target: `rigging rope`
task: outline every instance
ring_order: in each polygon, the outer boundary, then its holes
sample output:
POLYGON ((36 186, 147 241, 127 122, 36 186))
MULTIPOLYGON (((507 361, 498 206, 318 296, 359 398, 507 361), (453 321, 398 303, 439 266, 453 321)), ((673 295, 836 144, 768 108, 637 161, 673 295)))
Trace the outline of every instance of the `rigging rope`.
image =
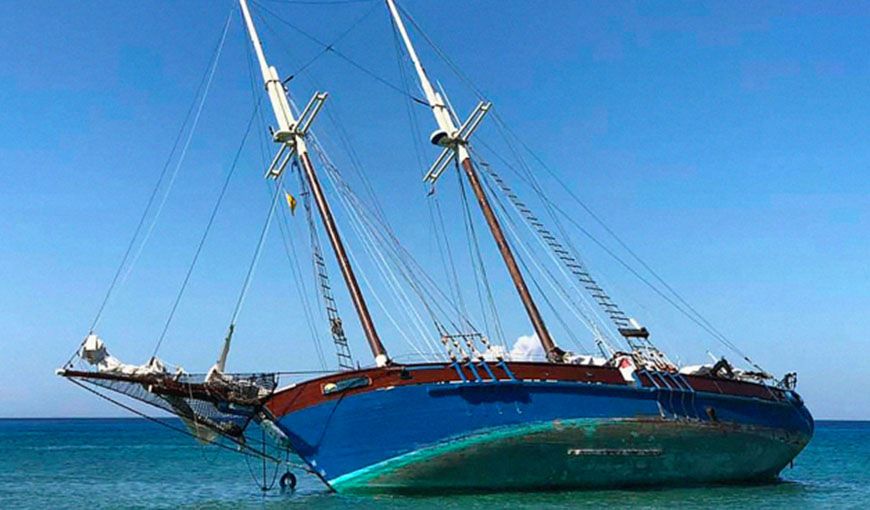
MULTIPOLYGON (((398 310, 417 312, 415 308, 399 285, 396 276, 390 268, 382 252, 377 249, 378 243, 372 236, 373 229, 366 228, 358 197, 342 179, 337 169, 313 133, 308 136, 310 146, 320 159, 326 170, 328 179, 335 190, 339 192, 339 198, 352 219, 351 225, 367 252, 375 262, 382 279, 389 285, 394 297, 401 300, 407 306, 398 306, 398 310)), ((366 185, 367 190, 375 203, 373 220, 379 222, 380 228, 374 230, 379 233, 390 233, 391 231, 380 208, 373 190, 359 164, 359 160, 339 122, 329 112, 327 116, 332 124, 336 125, 343 145, 349 153, 353 169, 366 185)), ((433 347, 418 315, 412 317, 409 313, 408 318, 428 344, 430 349, 433 347)), ((398 327, 398 323, 390 313, 390 319, 403 337, 421 356, 423 355, 405 331, 398 327)), ((366 275, 362 273, 363 278, 381 307, 384 308, 382 299, 377 295, 366 275)), ((297 106, 291 101, 291 106, 298 110, 297 106)), ((354 258, 352 251, 349 255, 354 258)), ((353 264, 357 266, 355 259, 353 264)))
MULTIPOLYGON (((333 188, 339 192, 339 196, 352 221, 351 225, 366 250, 375 262, 382 277, 396 298, 406 305, 398 309, 409 312, 409 318, 423 337, 429 349, 436 350, 433 346, 413 303, 400 285, 396 274, 390 266, 396 266, 399 274, 410 286, 431 318, 436 329, 443 335, 446 331, 437 314, 445 315, 455 330, 460 331, 450 318, 455 311, 446 314, 438 300, 431 302, 432 294, 447 298, 437 285, 416 262, 401 244, 390 226, 382 215, 366 206, 343 179, 336 166, 332 163, 319 142, 312 136, 312 147, 321 159, 333 188), (422 290, 427 285, 427 291, 422 290)), ((466 317, 459 311, 460 316, 468 327, 475 331, 466 317)), ((408 334, 402 333, 409 342, 408 334)), ((452 305, 448 297, 446 303, 452 305)))
MULTIPOLYGON (((595 281, 581 260, 557 239, 541 222, 498 173, 489 164, 478 157, 478 161, 489 180, 484 181, 491 194, 502 209, 505 217, 512 222, 512 218, 507 214, 507 209, 498 198, 489 181, 493 181, 508 199, 528 229, 539 242, 564 277, 577 291, 582 301, 588 308, 584 310, 578 307, 575 313, 582 315, 582 320, 596 337, 596 342, 612 352, 613 348, 600 330, 596 320, 598 316, 586 301, 586 293, 592 295, 618 328, 630 327, 628 317, 616 306, 605 292, 595 281)), ((557 286, 557 281, 548 270, 547 274, 557 286)), ((516 238, 521 247, 525 248, 517 233, 516 238)), ((567 293, 559 284, 559 289, 568 297, 567 293)))
MULTIPOLYGON (((298 296, 302 306, 305 319, 319 364, 323 369, 327 369, 327 362, 323 351, 322 340, 319 330, 315 325, 315 318, 309 298, 307 287, 293 243, 293 238, 288 216, 287 209, 281 208, 279 227, 283 247, 289 263, 291 276, 294 284, 293 288, 298 296)), ((256 103, 260 97, 254 70, 253 51, 244 31, 241 31, 242 47, 246 48, 246 57, 253 103, 256 103)), ((263 169, 267 168, 269 159, 266 146, 272 141, 268 135, 268 125, 263 114, 263 109, 259 109, 258 114, 263 130, 258 138, 263 169)), ((264 181, 267 193, 271 192, 268 181, 264 181)))
POLYGON ((122 284, 127 278, 145 246, 162 211, 184 159, 197 125, 211 85, 222 51, 232 17, 232 10, 227 18, 217 43, 213 50, 208 64, 201 77, 192 101, 176 136, 169 154, 163 166, 161 171, 119 265, 114 275, 90 327, 90 333, 95 330, 102 317, 104 311, 117 285, 122 284), (200 99, 192 124, 188 132, 188 136, 172 173, 166 190, 147 231, 123 278, 121 276, 147 218, 165 178, 168 169, 177 149, 192 113, 197 104, 197 98, 200 99))
MULTIPOLYGON (((583 308, 575 303, 570 293, 559 282, 555 275, 540 262, 527 245, 523 242, 514 219, 509 215, 507 208, 495 192, 488 181, 483 182, 498 207, 495 211, 521 250, 531 262, 537 271, 541 273, 565 305, 575 316, 593 335, 601 353, 608 358, 615 350, 599 328, 596 320, 589 316, 583 308)), ((545 294, 520 253, 516 253, 517 257, 523 267, 524 271, 534 283, 543 299, 547 302, 569 333, 571 333, 545 294)), ((567 277, 559 262, 547 248, 545 244, 541 243, 555 265, 559 269, 569 282, 573 283, 571 278, 567 277)), ((583 292, 576 288, 579 296, 583 297, 583 292)), ((527 224, 534 236, 534 230, 527 224)), ((587 349, 584 345, 580 344, 582 348, 587 349)), ((575 342, 580 343, 574 337, 575 342)))
MULTIPOLYGON (((334 188, 339 191, 339 198, 352 221, 350 223, 358 238, 363 242, 363 246, 375 262, 382 279, 386 282, 392 293, 403 305, 397 308, 405 312, 420 336, 426 343, 427 348, 434 350, 422 320, 407 295, 398 283, 398 279, 386 260, 382 251, 378 249, 377 242, 373 238, 369 228, 367 229, 359 215, 359 211, 349 202, 348 195, 349 190, 344 186, 338 187, 336 180, 337 176, 329 164, 324 164, 327 171, 327 176, 334 188)), ((409 343, 414 343, 407 335, 403 334, 409 343)), ((371 292, 375 295, 375 290, 369 285, 371 292)), ((422 352, 414 346, 414 347, 422 357, 422 352)), ((323 162, 323 155, 319 154, 323 162)))
MULTIPOLYGON (((582 201, 552 169, 544 163, 542 159, 527 146, 521 139, 517 138, 520 144, 576 203, 600 226, 635 260, 646 270, 688 310, 684 310, 669 300, 665 299, 680 312, 701 327, 717 340, 740 356, 751 365, 760 370, 764 371, 721 332, 670 285, 626 243, 586 204, 582 201)), ((496 113, 493 117, 510 132, 509 128, 496 113)), ((514 137, 517 136, 511 132, 514 137)))
MULTIPOLYGON (((445 330, 435 315, 428 301, 429 295, 421 290, 421 278, 431 285, 433 292, 444 295, 401 245, 387 221, 376 195, 344 128, 329 109, 325 109, 329 122, 337 131, 341 145, 349 157, 352 169, 363 183, 366 191, 374 207, 366 207, 340 176, 337 167, 332 163, 320 144, 315 141, 313 147, 317 152, 326 167, 333 185, 342 195, 345 207, 358 221, 354 227, 361 240, 368 244, 367 251, 380 264, 379 271, 396 296, 408 305, 406 310, 411 310, 416 314, 416 308, 412 305, 399 285, 395 274, 390 268, 387 259, 393 263, 417 295, 439 331, 445 330), (378 247, 392 247, 393 251, 387 251, 387 257, 378 247)), ((464 313, 460 312, 460 317, 471 331, 476 331, 464 313)), ((419 316, 410 318, 419 325, 419 316)), ((443 312, 437 302, 433 305, 443 312)), ((457 331, 460 329, 448 319, 457 331)), ((429 335, 423 335, 427 340, 429 335)))
POLYGON ((476 86, 468 76, 463 73, 459 66, 455 64, 445 52, 440 49, 410 14, 410 13, 401 6, 397 4, 397 8, 402 14, 411 24, 435 52, 448 66, 452 72, 474 92, 479 100, 485 100, 485 96, 476 86))
MULTIPOLYGON (((598 309, 604 311, 618 328, 631 327, 627 315, 615 304, 608 293, 603 290, 608 285, 602 286, 597 282, 603 280, 600 273, 594 280, 580 257, 580 252, 575 246, 549 202, 542 201, 544 209, 561 237, 557 239, 516 195, 504 181, 487 162, 480 158, 480 162, 490 176, 508 197, 516 209, 524 219, 527 226, 535 232, 539 241, 546 246, 551 259, 558 260, 557 266, 561 272, 578 292, 582 302, 593 317, 600 320, 598 310, 588 302, 587 295, 593 298, 599 305, 598 309), (572 273, 573 278, 566 273, 566 269, 572 273)), ((507 145, 537 196, 547 196, 538 182, 532 170, 512 143, 507 145)), ((500 123, 496 121, 496 126, 503 138, 508 139, 500 123)), ((601 341, 606 340, 599 335, 601 341)), ((597 328, 598 324, 591 322, 597 328)))
MULTIPOLYGON (((394 90, 401 90, 387 80, 376 75, 350 59, 346 56, 335 50, 334 43, 330 44, 326 44, 310 34, 265 8, 263 10, 294 30, 301 33, 307 38, 318 44, 324 48, 324 52, 329 51, 334 52, 339 56, 343 58, 362 70, 378 81, 387 85, 394 90)), ((353 168, 360 176, 368 192, 373 195, 370 184, 365 177, 365 174, 358 169, 360 165, 351 145, 348 143, 347 138, 340 123, 336 122, 331 112, 327 109, 327 115, 331 123, 335 125, 340 136, 340 140, 345 149, 350 155, 353 168)), ((408 100, 424 104, 425 102, 413 96, 404 89, 402 93, 408 100)), ((375 207, 375 211, 381 217, 380 221, 385 224, 381 210, 377 200, 373 200, 375 207)), ((274 31, 267 23, 267 28, 274 31)), ((350 31, 349 28, 342 36, 350 31)))
POLYGON ((376 0, 264 0, 271 3, 294 5, 322 5, 320 6, 331 5, 358 4, 362 3, 373 2, 376 0))
POLYGON ((247 140, 261 103, 258 100, 248 121, 241 141, 232 161, 232 163, 222 186, 215 204, 210 215, 204 232, 198 244, 192 260, 186 273, 180 289, 174 301, 167 319, 152 354, 152 358, 156 356, 165 338, 167 332, 176 312, 190 279, 195 266, 198 260, 227 190, 231 179, 237 167, 240 156, 247 140))
POLYGON ((336 350, 339 369, 352 371, 355 367, 344 329, 342 321, 338 312, 338 307, 333 295, 326 265, 318 234, 311 204, 311 193, 307 186, 306 181, 298 167, 298 162, 294 159, 293 168, 298 176, 309 232, 315 278, 320 284, 320 293, 330 326, 330 330, 336 350))
POLYGON ((467 317, 469 313, 462 293, 453 253, 447 233, 441 208, 437 195, 433 195, 431 199, 428 203, 428 207, 430 214, 430 219, 439 249, 439 254, 448 284, 448 288, 451 290, 453 299, 455 299, 463 316, 467 317), (433 214, 437 216, 438 223, 434 222, 433 214), (442 238, 444 248, 442 249, 442 238))
MULTIPOLYGON (((400 89, 387 80, 375 74, 337 50, 333 44, 327 44, 286 20, 275 14, 267 8, 260 6, 260 9, 269 14, 277 20, 287 26, 300 33, 323 48, 321 53, 332 52, 352 65, 358 68, 376 80, 396 91, 400 93, 409 100, 428 106, 425 102, 417 98, 410 94, 405 90, 400 89)), ((365 227, 363 222, 358 225, 369 232, 365 236, 360 237, 369 244, 369 249, 370 254, 378 253, 381 259, 379 267, 386 281, 400 299, 407 300, 407 297, 402 296, 403 292, 397 286, 397 281, 395 275, 389 268, 383 254, 376 249, 371 249, 378 244, 371 238, 371 229, 365 227)), ((350 154, 352 163, 357 164, 357 159, 352 150, 347 148, 348 144, 346 139, 346 135, 343 135, 340 124, 334 121, 330 112, 326 115, 330 117, 330 121, 338 125, 339 134, 342 135, 341 141, 350 154)), ((400 262, 398 266, 405 277, 410 281, 415 292, 419 292, 413 278, 408 278, 408 273, 413 272, 409 269, 401 269, 402 267, 409 268, 406 261, 404 267, 400 262)), ((402 261, 400 254, 404 251, 399 249, 393 257, 399 256, 396 260, 402 261)), ((379 206, 375 201, 377 215, 382 216, 379 206)), ((470 325, 470 321, 465 318, 466 314, 460 314, 465 320, 466 325, 470 325)), ((363 177, 364 184, 369 186, 365 179, 364 174, 360 172, 363 177)), ((379 223, 386 224, 385 220, 381 217, 379 223)), ((265 24, 270 30, 274 31, 266 22, 265 24)), ((343 36, 351 30, 347 30, 341 35, 343 36)), ((389 237, 393 237, 393 233, 388 233, 389 237)), ((428 306, 423 299, 424 306, 428 306)), ((408 309, 412 310, 415 308, 411 307, 408 309)), ((358 170, 355 166, 353 170, 358 170)), ((416 323, 414 319, 411 323, 416 323)), ((358 19, 355 25, 359 23, 358 19)))
POLYGON ((498 311, 493 296, 479 244, 470 209, 465 187, 465 182, 462 177, 458 164, 455 164, 456 171, 464 213, 464 222, 466 229, 466 234, 469 240, 469 253, 475 273, 475 284, 485 328, 489 329, 487 318, 487 309, 484 305, 481 284, 485 292, 490 312, 492 316, 493 328, 503 347, 507 350, 508 346, 498 311))
MULTIPOLYGON (((714 328, 707 324, 708 321, 697 318, 659 288, 606 245, 578 222, 573 216, 543 194, 539 194, 539 199, 548 203, 553 210, 563 217, 572 225, 630 273, 679 312, 709 334, 715 339, 743 358, 748 363, 757 369, 763 371, 760 367, 724 336, 720 336, 714 328)), ((522 180, 528 184, 528 179, 520 174, 502 159, 503 163, 522 180)))
MULTIPOLYGON (((118 400, 96 390, 88 385, 68 376, 67 380, 105 400, 142 418, 180 433, 188 436, 199 441, 200 438, 188 430, 178 427, 172 425, 165 420, 150 416, 118 400)), ((234 447, 220 442, 210 442, 214 446, 245 455, 260 458, 260 453, 250 447, 250 446, 240 442, 233 441, 234 447)), ((281 462, 278 458, 267 457, 274 462, 281 462)))
MULTIPOLYGON (((452 250, 446 230, 438 196, 434 193, 426 193, 430 199, 426 201, 432 233, 435 240, 441 265, 453 300, 457 303, 463 319, 469 315, 461 289, 454 261, 452 250)), ((406 68, 406 54, 403 48, 398 30, 391 17, 390 25, 392 29, 394 48, 402 86, 407 93, 405 104, 417 165, 423 175, 426 171, 423 161, 423 152, 421 142, 424 138, 419 125, 419 119, 411 98, 409 80, 406 68)), ((421 181, 422 188, 426 191, 427 185, 421 181)), ((465 324, 473 330, 471 324, 465 324)))
POLYGON ((314 325, 314 317, 309 300, 307 288, 299 262, 298 257, 295 256, 295 249, 293 245, 293 239, 286 209, 282 208, 282 221, 279 225, 285 253, 290 263, 291 274, 295 284, 295 289, 303 305, 303 312, 309 331, 312 335, 312 339, 318 359, 322 368, 326 369, 327 365, 321 344, 322 341, 319 333, 319 329, 314 325))
MULTIPOLYGON (((325 43, 311 34, 292 23, 281 17, 266 7, 256 2, 252 2, 257 6, 283 24, 298 32, 311 41, 320 46, 378 82, 403 96, 407 96, 414 101, 429 108, 427 101, 410 95, 399 87, 370 70, 349 57, 337 49, 332 45, 325 43)), ((270 27, 264 19, 264 25, 274 32, 270 27)))
POLYGON ((262 483, 258 480, 251 467, 249 458, 244 456, 245 463, 253 482, 264 492, 269 491, 273 489, 277 480, 278 471, 282 462, 279 461, 274 463, 275 464, 271 482, 267 484, 266 481, 267 476, 266 471, 266 451, 265 430, 261 426, 262 442, 261 441, 262 449, 262 454, 265 456, 262 458, 263 468, 262 473, 263 479, 262 483))
MULTIPOLYGON (((352 169, 362 181, 374 207, 365 207, 353 191, 341 177, 337 168, 311 133, 311 145, 318 155, 326 168, 330 180, 334 188, 339 191, 342 202, 354 222, 351 225, 367 252, 377 264, 378 270, 384 282, 388 284, 393 296, 405 305, 396 308, 409 314, 408 318, 428 345, 429 350, 435 350, 415 307, 399 283, 399 279, 391 267, 392 263, 417 295, 439 332, 445 331, 428 301, 430 294, 425 293, 421 288, 422 281, 414 276, 420 277, 431 285, 433 281, 423 272, 418 275, 419 267, 397 240, 395 235, 387 222, 373 189, 364 171, 347 133, 329 109, 326 109, 327 115, 330 124, 336 128, 341 145, 348 154, 352 169), (385 253, 381 248, 393 248, 385 253)), ((414 344, 409 335, 398 327, 398 322, 390 315, 391 320, 409 344, 414 344)), ((371 288, 371 283, 366 277, 366 283, 374 294, 376 289, 371 288)), ((383 306, 383 301, 376 295, 379 304, 383 306)), ((436 286, 433 293, 440 293, 436 286)), ((437 302, 433 305, 440 310, 437 302)), ((418 347, 413 347, 422 355, 418 347)))
POLYGON ((372 211, 375 215, 382 223, 386 224, 386 217, 377 195, 364 169, 360 158, 354 147, 349 134, 333 112, 333 108, 336 107, 337 101, 331 102, 332 108, 324 108, 324 113, 329 124, 335 131, 341 147, 345 152, 348 157, 351 169, 363 185, 365 191, 372 206, 372 211))
MULTIPOLYGON (((651 282, 629 266, 611 250, 605 247, 587 231, 578 225, 574 219, 564 211, 555 207, 571 223, 591 239, 628 270, 678 311, 704 330, 719 342, 733 351, 758 370, 764 370, 716 328, 655 271, 620 238, 584 203, 570 189, 521 139, 513 133, 497 112, 493 112, 493 116, 522 146, 550 174, 575 202, 612 236, 622 248, 660 283, 676 300, 672 299, 651 282)), ((445 64, 479 99, 483 100, 486 96, 474 83, 427 34, 408 11, 398 6, 400 11, 445 64)))
MULTIPOLYGON (((371 8, 366 11, 363 15, 358 18, 346 29, 342 32, 330 43, 322 46, 319 52, 317 53, 284 79, 284 84, 290 81, 295 77, 303 72, 312 65, 324 55, 333 50, 334 46, 338 43, 354 30, 359 25, 373 13, 377 5, 373 4, 371 8)), ((264 20, 264 25, 269 26, 267 25, 264 20)), ((262 17, 257 17, 262 20, 262 17)))
POLYGON ((249 289, 252 278, 258 264, 264 243, 271 225, 279 198, 281 194, 280 182, 276 182, 275 189, 267 217, 260 234, 255 251, 246 274, 242 288, 233 312, 230 322, 231 327, 235 325, 249 289))
MULTIPOLYGON (((203 108, 217 65, 220 52, 219 50, 213 66, 204 93, 203 98, 196 113, 192 126, 182 150, 168 185, 167 190, 162 199, 149 228, 147 231, 139 248, 121 282, 126 280, 142 253, 156 226, 158 219, 168 199, 172 187, 177 177, 180 168, 185 159, 203 108)), ((219 48, 222 49, 232 15, 230 11, 219 48)))

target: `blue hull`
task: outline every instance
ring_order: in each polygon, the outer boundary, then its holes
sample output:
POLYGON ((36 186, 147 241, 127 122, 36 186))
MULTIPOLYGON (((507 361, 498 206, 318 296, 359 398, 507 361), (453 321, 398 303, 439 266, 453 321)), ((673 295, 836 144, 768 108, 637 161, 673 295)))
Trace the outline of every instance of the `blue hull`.
POLYGON ((337 490, 366 490, 489 489, 606 486, 664 483, 732 481, 775 477, 804 447, 813 433, 813 418, 796 395, 780 401, 698 392, 559 381, 516 381, 417 384, 384 388, 327 401, 281 416, 278 425, 289 436, 295 451, 337 490), (514 469, 498 468, 500 458, 518 464, 514 469), (546 465, 549 469, 535 469, 527 463, 546 465), (600 476, 601 469, 610 470, 611 475, 600 476))

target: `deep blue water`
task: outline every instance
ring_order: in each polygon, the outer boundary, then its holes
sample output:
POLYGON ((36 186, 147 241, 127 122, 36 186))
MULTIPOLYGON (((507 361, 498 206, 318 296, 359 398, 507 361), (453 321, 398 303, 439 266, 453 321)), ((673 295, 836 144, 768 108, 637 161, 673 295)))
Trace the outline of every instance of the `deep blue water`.
MULTIPOLYGON (((756 486, 727 486, 678 489, 594 491, 535 494, 496 494, 436 497, 350 497, 324 493, 314 478, 302 475, 296 494, 281 494, 277 491, 261 495, 242 456, 232 452, 198 445, 189 438, 140 419, 65 419, 61 420, 0 420, 0 508, 30 509, 67 508, 299 508, 460 509, 524 508, 528 509, 625 507, 716 508, 870 508, 870 422, 818 422, 814 439, 796 461, 794 467, 783 472, 781 482, 756 486)), ((250 466, 259 473, 259 463, 250 466)))

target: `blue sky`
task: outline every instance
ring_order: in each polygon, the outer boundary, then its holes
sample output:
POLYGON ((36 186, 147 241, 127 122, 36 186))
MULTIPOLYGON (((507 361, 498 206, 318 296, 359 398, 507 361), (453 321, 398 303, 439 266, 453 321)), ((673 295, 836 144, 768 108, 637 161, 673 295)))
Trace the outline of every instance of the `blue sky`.
MULTIPOLYGON (((863 327, 870 316, 870 107, 865 99, 870 91, 870 10, 866 3, 776 3, 642 2, 428 2, 407 0, 403 3, 436 42, 495 104, 498 112, 572 189, 698 310, 759 363, 776 373, 797 370, 800 390, 818 418, 870 418, 870 359, 863 327)), ((118 412, 52 374, 84 337, 142 211, 233 2, 53 2, 0 3, 0 256, 0 330, 4 334, 0 380, 0 416, 106 416, 118 412)), ((113 352, 132 363, 144 361, 154 347, 250 114, 252 97, 240 18, 235 11, 202 118, 163 214, 133 271, 107 309, 99 330, 113 352)), ((319 88, 329 90, 328 112, 343 125, 381 204, 400 237, 426 267, 439 272, 414 143, 402 96, 336 56, 326 53, 289 84, 299 103, 319 88)), ((240 160, 225 201, 160 354, 192 371, 207 369, 218 350, 269 204, 258 143, 263 132, 260 124, 240 160)), ((272 231, 239 323, 231 370, 316 369, 315 356, 277 231, 272 231)), ((328 42, 363 15, 363 21, 335 47, 393 85, 401 83, 390 26, 379 1, 324 6, 263 0, 262 5, 328 42)), ((654 332, 654 338, 684 363, 707 361, 705 350, 728 354, 580 235, 574 241, 617 299, 654 332)), ((268 16, 262 30, 267 53, 284 75, 293 73, 318 53, 320 47, 268 16)), ((531 333, 490 244, 482 239, 507 338, 531 333)), ((460 113, 470 111, 476 97, 418 37, 420 53, 460 113)), ((325 114, 316 127, 341 168, 350 160, 325 114)), ((354 353, 363 364, 370 361, 346 299, 338 292, 354 353)), ((598 227, 542 172, 544 188, 590 230, 598 227)), ((461 228, 456 189, 445 182, 439 189, 450 227, 461 228)), ((291 220, 301 254, 306 244, 302 217, 291 220)), ((384 341, 398 353, 403 343, 384 325, 384 341)), ((489 120, 478 134, 484 141, 498 138, 489 120)), ((432 130, 425 109, 417 112, 424 134, 432 130)), ((423 165, 438 154, 422 145, 423 165)), ((373 306, 379 324, 387 322, 382 311, 373 306)))

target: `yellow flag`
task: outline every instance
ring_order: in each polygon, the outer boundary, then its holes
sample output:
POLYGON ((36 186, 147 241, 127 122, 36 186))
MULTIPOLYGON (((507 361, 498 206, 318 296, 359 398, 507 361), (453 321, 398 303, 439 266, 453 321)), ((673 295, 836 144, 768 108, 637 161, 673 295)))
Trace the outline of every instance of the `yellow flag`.
POLYGON ((294 196, 293 196, 289 193, 285 191, 285 196, 286 200, 291 212, 291 214, 295 214, 295 210, 297 203, 297 201, 294 196))

